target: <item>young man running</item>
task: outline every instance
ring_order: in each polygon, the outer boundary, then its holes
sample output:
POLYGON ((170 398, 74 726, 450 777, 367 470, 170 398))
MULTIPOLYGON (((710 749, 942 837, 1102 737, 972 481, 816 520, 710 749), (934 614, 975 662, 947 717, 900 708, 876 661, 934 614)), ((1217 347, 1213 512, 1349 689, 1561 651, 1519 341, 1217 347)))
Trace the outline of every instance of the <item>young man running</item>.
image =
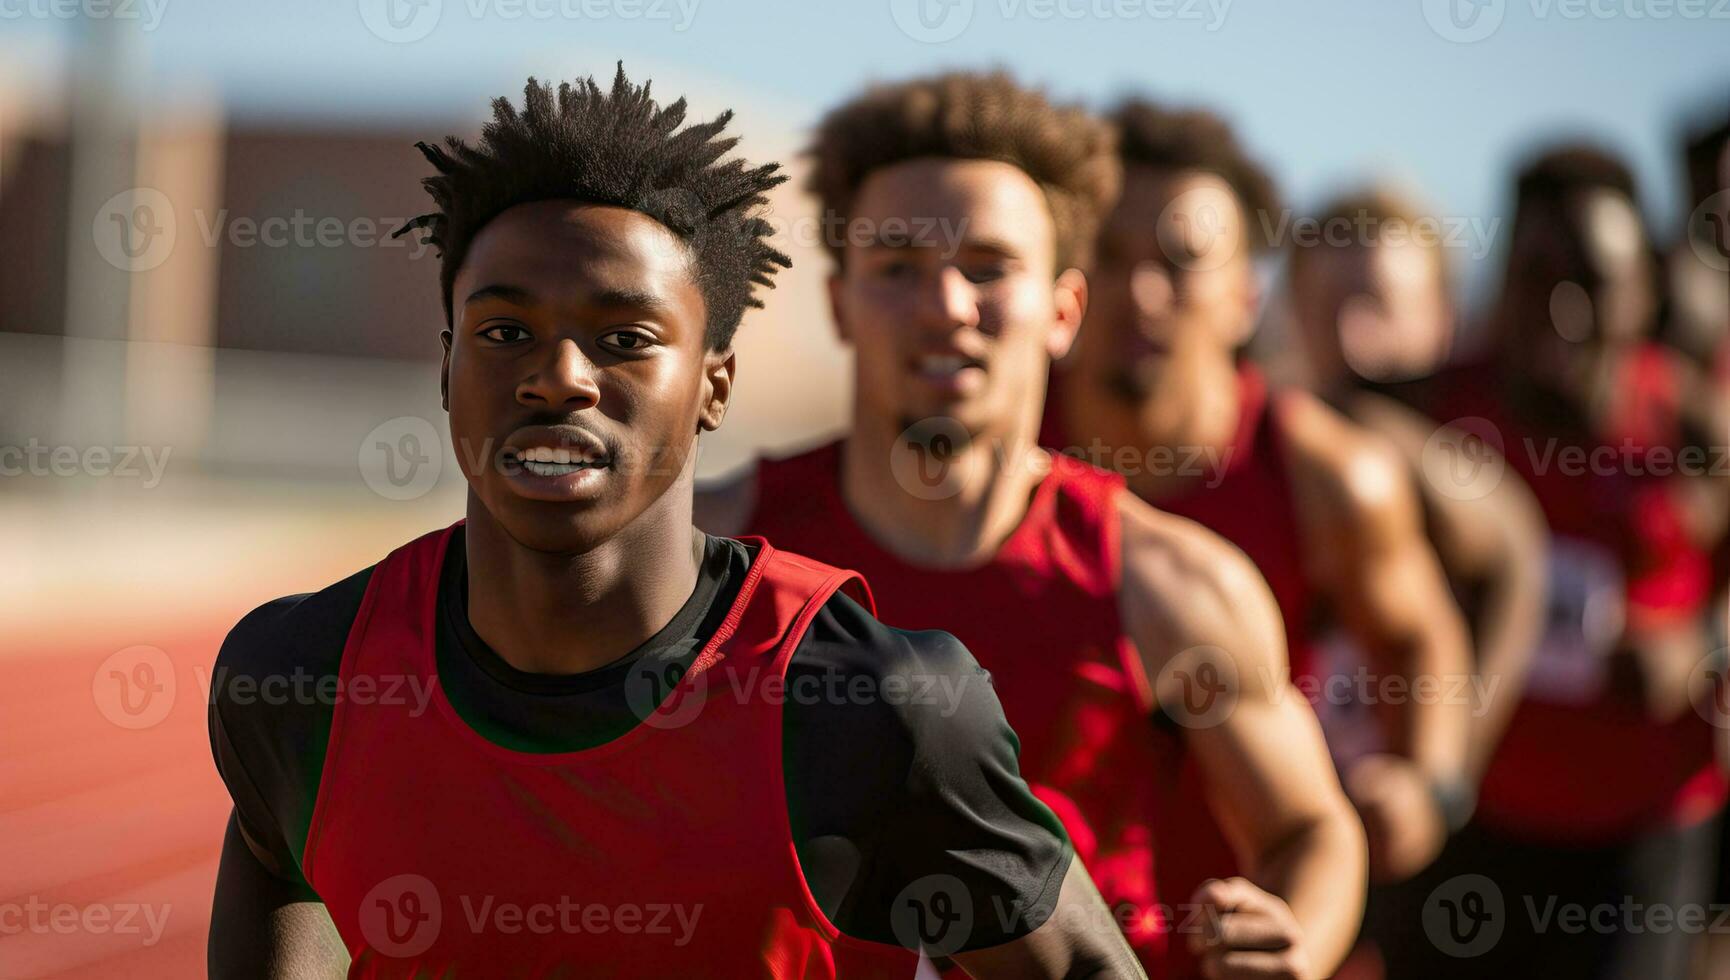
MULTIPOLYGON (((1563 976, 1610 980, 1686 976, 1697 930, 1660 928, 1639 914, 1580 932, 1561 929, 1543 911, 1616 900, 1672 910, 1706 907, 1711 882, 1714 817, 1725 802, 1726 783, 1715 758, 1711 676, 1723 666, 1708 659, 1713 549, 1724 531, 1690 513, 1691 483, 1712 484, 1722 500, 1726 478, 1707 451, 1690 451, 1671 363, 1650 341, 1657 305, 1654 259, 1627 164, 1592 146, 1568 145, 1548 148, 1519 172, 1503 282, 1487 327, 1491 344, 1482 356, 1433 378, 1423 402, 1431 418, 1453 422, 1502 447, 1505 463, 1531 486, 1550 530, 1546 624, 1521 700, 1483 780, 1478 815, 1445 858, 1447 874, 1488 876, 1508 911, 1497 941, 1472 952, 1471 973, 1488 978, 1563 976)), ((1458 970, 1435 955, 1433 935, 1391 963, 1393 976, 1455 976, 1458 970)), ((1450 902, 1482 902, 1485 889, 1450 894, 1450 902)), ((1417 935, 1423 924, 1414 913, 1405 926, 1417 935)))
MULTIPOLYGON (((1136 100, 1115 113, 1125 174, 1124 192, 1102 231, 1094 268, 1095 314, 1054 376, 1044 444, 1099 459, 1125 472, 1132 490, 1159 508, 1194 519, 1243 549, 1273 587, 1290 646, 1292 676, 1310 684, 1318 682, 1312 638, 1336 623, 1365 652, 1373 671, 1370 685, 1347 693, 1375 704, 1386 750, 1365 756, 1341 777, 1367 828, 1372 875, 1383 880, 1407 877, 1430 862, 1471 805, 1465 768, 1471 701, 1460 692, 1473 677, 1464 627, 1423 529, 1418 499, 1404 465, 1392 449, 1306 393, 1272 389, 1258 370, 1239 364, 1238 352, 1254 329, 1260 300, 1252 254, 1276 219, 1271 182, 1245 153, 1225 123, 1207 112, 1174 110, 1136 100)), ((1223 849, 1186 848, 1191 878, 1220 874, 1223 849)), ((1183 835, 1197 841, 1208 835, 1204 822, 1183 835)))
POLYGON ((1452 347, 1455 318, 1445 245, 1422 231, 1434 219, 1397 192, 1372 187, 1342 195, 1317 212, 1317 228, 1357 230, 1348 239, 1294 243, 1288 265, 1289 313, 1301 354, 1306 388, 1352 421, 1377 434, 1402 455, 1420 495, 1426 532, 1470 627, 1475 664, 1486 699, 1475 703, 1466 771, 1472 781, 1481 776, 1515 705, 1545 618, 1547 533, 1541 509, 1523 480, 1502 468, 1495 484, 1470 481, 1472 464, 1497 465, 1492 461, 1448 455, 1464 448, 1468 433, 1442 432, 1413 405, 1425 379, 1438 370, 1452 347))
POLYGON ((419 976, 912 977, 920 947, 986 976, 1135 976, 1139 971, 1049 811, 1031 796, 1016 770, 1014 737, 976 663, 950 635, 896 631, 877 622, 858 577, 755 541, 709 538, 691 526, 693 448, 699 433, 720 426, 733 388, 732 335, 754 290, 789 260, 770 247, 758 210, 778 168, 721 160, 735 141, 719 137, 730 115, 683 128, 684 100, 662 108, 621 71, 611 87, 528 85, 520 108, 499 99, 479 146, 421 147, 439 172, 424 182, 439 210, 416 221, 439 247, 447 321, 441 382, 453 441, 470 485, 466 521, 404 545, 375 566, 320 592, 267 603, 233 629, 220 655, 211 708, 212 746, 236 806, 223 851, 210 939, 212 976, 419 976), (282 678, 312 678, 311 697, 256 697, 282 678))
POLYGON ((1331 974, 1356 933, 1363 892, 1363 841, 1326 756, 1313 714, 1289 684, 1278 611, 1255 570, 1236 549, 1187 521, 1158 513, 1127 492, 1116 476, 1036 448, 1048 364, 1072 341, 1089 299, 1081 267, 1119 176, 1108 128, 1079 110, 1059 108, 1003 75, 962 73, 874 88, 826 116, 816 137, 814 183, 837 264, 829 290, 837 330, 855 353, 853 420, 846 438, 805 454, 762 464, 743 478, 699 497, 699 523, 717 534, 745 530, 868 572, 886 615, 899 621, 953 631, 981 659, 1023 744, 1023 773, 1060 816, 1150 973, 1163 976, 1204 969, 1209 977, 1319 977, 1331 974), (1171 813, 1207 804, 1176 793, 1178 725, 1201 763, 1206 792, 1227 820, 1248 876, 1161 896, 1156 828, 1171 813))

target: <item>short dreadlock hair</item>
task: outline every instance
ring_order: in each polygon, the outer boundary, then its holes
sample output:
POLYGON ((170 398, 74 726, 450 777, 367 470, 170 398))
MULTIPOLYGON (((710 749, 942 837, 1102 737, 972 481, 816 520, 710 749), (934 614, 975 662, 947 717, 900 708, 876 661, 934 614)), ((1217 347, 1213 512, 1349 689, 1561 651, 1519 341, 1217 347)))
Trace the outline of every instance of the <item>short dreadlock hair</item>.
MULTIPOLYGON (((860 188, 871 172, 921 156, 1006 162, 1022 170, 1040 187, 1054 224, 1057 270, 1086 263, 1100 222, 1121 188, 1111 129, 1079 107, 1055 106, 1040 92, 1017 84, 1007 73, 998 72, 955 72, 874 87, 823 117, 809 152, 815 163, 808 187, 818 197, 824 214, 847 222, 860 188)), ((845 236, 824 237, 831 254, 840 261, 845 236)))
POLYGON ((1118 129, 1120 151, 1124 164, 1138 164, 1162 171, 1199 171, 1215 175, 1225 182, 1238 199, 1245 216, 1247 240, 1257 249, 1270 248, 1269 229, 1277 224, 1263 219, 1272 217, 1281 206, 1275 183, 1265 170, 1246 151, 1227 122, 1215 113, 1196 108, 1172 108, 1141 99, 1129 99, 1120 104, 1110 117, 1118 129))
POLYGON ((691 251, 707 314, 705 341, 712 350, 728 348, 745 308, 763 306, 753 294, 753 284, 772 288, 775 268, 791 266, 789 257, 769 244, 771 225, 759 215, 768 190, 787 180, 774 162, 748 169, 741 159, 716 162, 737 144, 737 137, 717 138, 734 114, 729 110, 710 121, 678 129, 686 116, 685 98, 663 108, 650 98, 650 84, 631 85, 620 62, 610 93, 602 91, 591 76, 557 88, 528 79, 520 112, 503 96, 493 101, 493 120, 484 126, 478 148, 449 135, 443 148, 420 141, 416 146, 440 173, 421 181, 439 210, 410 220, 396 235, 420 228, 441 258, 440 281, 448 324, 452 321, 453 281, 477 232, 488 222, 512 206, 546 199, 564 199, 629 208, 654 219, 682 238, 691 251))

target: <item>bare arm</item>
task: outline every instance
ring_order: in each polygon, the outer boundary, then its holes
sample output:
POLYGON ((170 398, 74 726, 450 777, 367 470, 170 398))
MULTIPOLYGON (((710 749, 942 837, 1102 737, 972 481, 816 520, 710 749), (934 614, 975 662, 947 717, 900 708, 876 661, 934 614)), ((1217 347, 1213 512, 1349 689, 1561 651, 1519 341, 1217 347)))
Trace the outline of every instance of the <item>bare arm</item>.
POLYGON ((1078 858, 1071 862, 1060 891, 1059 901, 1050 918, 1032 932, 1018 940, 993 947, 957 954, 953 958, 970 976, 1018 980, 1022 978, 1145 978, 1145 974, 1078 858))
MULTIPOLYGON (((1426 450, 1434 457, 1442 443, 1460 448, 1466 434, 1436 424, 1400 404, 1375 395, 1359 399, 1356 417, 1393 442, 1412 470, 1420 475, 1416 485, 1431 520, 1429 531, 1449 581, 1482 591, 1472 630, 1476 668, 1480 683, 1473 686, 1472 721, 1465 770, 1468 781, 1480 779, 1519 701, 1543 625, 1548 586, 1546 559, 1549 547, 1548 532, 1542 512, 1526 483, 1504 466, 1487 486, 1449 482, 1437 459, 1426 459, 1426 450)), ((1495 452, 1483 445, 1474 445, 1472 452, 1495 452)))
POLYGON ((1161 703, 1178 723, 1203 773, 1214 808, 1250 877, 1221 893, 1217 882, 1195 897, 1217 913, 1223 939, 1202 954, 1223 977, 1263 968, 1276 972, 1243 975, 1311 977, 1330 976, 1354 943, 1362 912, 1365 888, 1364 837, 1333 769, 1314 712, 1290 682, 1285 639, 1277 606, 1265 582, 1243 554, 1198 525, 1156 512, 1126 493, 1118 505, 1124 528, 1122 605, 1126 623, 1161 703), (1185 701, 1196 678, 1205 676, 1218 697, 1185 701))
POLYGON ((215 980, 230 978, 282 980, 330 980, 345 976, 350 959, 321 901, 303 887, 273 875, 250 848, 236 818, 231 814, 224 841, 216 884, 207 953, 208 975, 215 980))
POLYGON ((1393 752, 1410 760, 1433 781, 1457 780, 1464 771, 1471 708, 1469 701, 1444 696, 1448 683, 1471 676, 1472 667, 1466 630, 1435 553, 1425 536, 1417 493, 1401 458, 1382 440, 1336 417, 1302 422, 1291 427, 1306 545, 1314 561, 1313 572, 1345 627, 1380 674, 1427 686, 1431 696, 1404 696, 1383 704, 1382 724, 1393 752))

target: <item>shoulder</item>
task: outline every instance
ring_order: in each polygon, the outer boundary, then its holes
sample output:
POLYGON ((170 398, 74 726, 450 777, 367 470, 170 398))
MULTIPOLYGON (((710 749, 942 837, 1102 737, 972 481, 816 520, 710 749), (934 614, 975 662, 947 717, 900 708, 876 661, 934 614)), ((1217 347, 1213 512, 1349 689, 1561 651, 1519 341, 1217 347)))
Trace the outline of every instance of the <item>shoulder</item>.
POLYGON ((1127 627, 1146 663, 1156 671, 1168 656, 1193 646, 1210 645, 1232 650, 1274 651, 1283 657, 1285 639, 1279 609, 1264 578, 1247 555, 1225 538, 1193 521, 1160 511, 1126 492, 1120 495, 1118 507, 1123 530, 1123 570, 1120 603, 1127 627))
POLYGON ((1303 507, 1329 527, 1372 535, 1390 534, 1418 519, 1410 464, 1392 438, 1354 422, 1305 391, 1283 391, 1280 395, 1284 448, 1303 507))
POLYGON ((959 676, 985 673, 966 646, 954 636, 941 630, 909 630, 888 626, 848 595, 838 592, 827 600, 796 651, 791 665, 804 669, 830 671, 882 680, 893 677, 906 678, 919 675, 942 675, 959 676))
POLYGON ((244 616, 228 633, 218 655, 212 678, 211 705, 225 711, 239 706, 234 681, 244 679, 250 687, 279 677, 286 683, 294 678, 337 674, 350 629, 358 613, 374 568, 369 567, 317 592, 283 597, 263 604, 244 616))
POLYGON ((1001 720, 1001 708, 992 689, 990 676, 960 640, 941 630, 905 630, 885 624, 851 598, 839 592, 827 600, 798 646, 788 667, 788 684, 809 686, 808 698, 795 689, 791 702, 810 706, 801 710, 853 719, 842 723, 851 729, 861 724, 876 732, 920 743, 925 735, 978 725, 990 733, 1001 720))

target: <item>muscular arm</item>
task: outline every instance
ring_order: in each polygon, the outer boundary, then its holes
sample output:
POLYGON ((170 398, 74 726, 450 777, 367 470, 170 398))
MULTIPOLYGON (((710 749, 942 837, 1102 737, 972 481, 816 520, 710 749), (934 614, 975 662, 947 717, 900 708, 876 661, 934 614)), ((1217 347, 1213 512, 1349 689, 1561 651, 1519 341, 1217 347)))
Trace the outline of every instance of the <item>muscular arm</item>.
POLYGON ((1319 402, 1304 401, 1290 413, 1289 442, 1307 550, 1314 560, 1313 573, 1347 631, 1363 650, 1377 674, 1405 678, 1409 694, 1381 703, 1381 722, 1392 752, 1411 761, 1433 783, 1456 783, 1464 773, 1471 716, 1470 699, 1446 697, 1449 687, 1473 674, 1466 630, 1437 558, 1424 533, 1418 497, 1402 460, 1384 441, 1338 417, 1319 402))
MULTIPOLYGON (((1549 546, 1544 516, 1526 483, 1505 466, 1487 492, 1446 480, 1448 473, 1438 470, 1437 425, 1390 399, 1367 394, 1356 403, 1355 417, 1392 441, 1413 472, 1420 474, 1416 485, 1429 518, 1429 532, 1448 580, 1479 595, 1472 628, 1476 669, 1481 685, 1473 685, 1472 721, 1465 765, 1465 777, 1473 782, 1482 776, 1519 700, 1543 626, 1548 584, 1545 559, 1549 546)), ((1442 437, 1454 443, 1465 435, 1449 428, 1442 437)))
POLYGON ((1118 503, 1123 529, 1123 582, 1120 600, 1128 630, 1139 651, 1158 700, 1183 727, 1183 734, 1200 765, 1215 809, 1253 884, 1284 901, 1300 939, 1281 950, 1213 950, 1203 956, 1222 960, 1214 968, 1269 967, 1300 977, 1329 976, 1351 948, 1362 915, 1365 885, 1364 836, 1343 794, 1311 708, 1291 683, 1279 611, 1264 581, 1243 554, 1199 526, 1155 511, 1126 493, 1118 503), (1217 696, 1206 703, 1186 700, 1185 682, 1206 675, 1217 696))

